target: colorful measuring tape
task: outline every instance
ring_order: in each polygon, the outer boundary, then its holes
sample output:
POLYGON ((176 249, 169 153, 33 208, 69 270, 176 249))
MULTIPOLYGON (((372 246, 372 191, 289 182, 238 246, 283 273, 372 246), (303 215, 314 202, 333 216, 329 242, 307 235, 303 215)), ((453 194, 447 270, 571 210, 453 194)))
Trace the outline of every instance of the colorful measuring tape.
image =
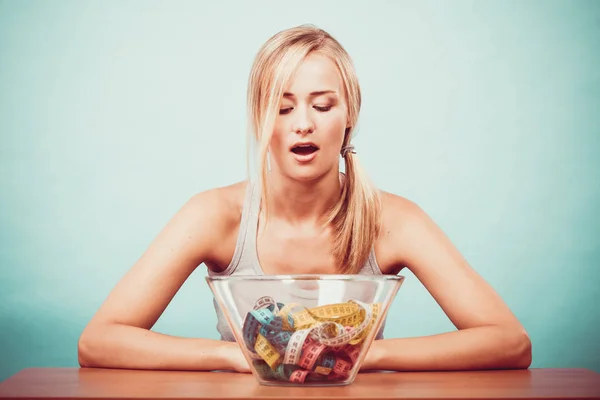
POLYGON ((264 296, 257 300, 253 309, 246 316, 243 326, 243 334, 245 345, 253 361, 254 368, 263 379, 286 381, 297 383, 319 380, 342 380, 346 379, 357 360, 365 338, 376 323, 381 310, 381 303, 367 304, 354 299, 346 303, 333 304, 310 308, 294 303, 285 305, 277 302, 270 296, 264 296))

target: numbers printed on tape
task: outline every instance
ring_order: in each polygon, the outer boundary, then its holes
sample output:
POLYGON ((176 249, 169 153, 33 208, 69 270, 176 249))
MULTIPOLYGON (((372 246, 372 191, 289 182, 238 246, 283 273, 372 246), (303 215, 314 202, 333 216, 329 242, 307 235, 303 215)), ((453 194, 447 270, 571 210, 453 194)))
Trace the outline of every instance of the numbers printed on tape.
POLYGON ((350 371, 353 365, 349 362, 338 358, 333 368, 333 372, 339 375, 347 375, 350 371))
POLYGON ((293 364, 295 365, 299 363, 302 348, 311 330, 309 329, 303 329, 305 330, 300 330, 293 333, 288 343, 284 358, 284 364, 293 364))
POLYGON ((309 371, 305 370, 296 370, 291 374, 290 378, 290 382, 300 383, 304 382, 309 371))
POLYGON ((299 366, 304 369, 308 370, 312 370, 317 360, 317 359, 326 347, 326 346, 317 342, 313 341, 307 341, 308 344, 303 348, 299 366))
POLYGON ((280 359, 280 355, 278 351, 269 343, 265 337, 259 334, 257 338, 255 347, 256 353, 260 355, 267 363, 271 368, 271 369, 275 369, 279 364, 280 359))
POLYGON ((269 296, 263 296, 257 300, 255 304, 254 309, 258 309, 265 308, 271 305, 276 305, 276 304, 273 298, 269 296))

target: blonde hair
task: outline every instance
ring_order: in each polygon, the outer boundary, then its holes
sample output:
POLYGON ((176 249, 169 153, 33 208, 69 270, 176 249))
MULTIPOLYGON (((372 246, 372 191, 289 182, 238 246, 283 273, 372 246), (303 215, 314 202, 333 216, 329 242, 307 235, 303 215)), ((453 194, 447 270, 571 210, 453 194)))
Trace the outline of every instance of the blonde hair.
MULTIPOLYGON (((361 103, 361 91, 351 58, 338 41, 325 31, 312 25, 301 25, 280 32, 271 37, 260 49, 255 58, 249 78, 248 93, 249 154, 252 137, 258 146, 259 175, 262 191, 263 207, 268 216, 267 154, 285 85, 300 64, 309 53, 316 52, 327 56, 336 64, 342 80, 348 107, 348 120, 350 127, 346 129, 342 147, 349 145, 358 119, 361 103)), ((380 229, 381 205, 380 192, 372 185, 354 153, 348 152, 344 156, 346 177, 340 198, 327 216, 326 225, 331 224, 333 235, 333 253, 341 273, 354 274, 359 272, 369 255, 380 229)))

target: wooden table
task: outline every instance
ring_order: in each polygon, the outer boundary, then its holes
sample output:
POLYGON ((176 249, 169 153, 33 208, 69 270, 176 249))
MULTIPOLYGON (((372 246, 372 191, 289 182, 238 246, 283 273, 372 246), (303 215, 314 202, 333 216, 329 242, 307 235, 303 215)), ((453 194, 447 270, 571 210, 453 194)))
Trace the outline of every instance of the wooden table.
POLYGON ((35 399, 65 398, 100 399, 267 399, 412 399, 548 399, 552 398, 575 399, 600 398, 600 374, 584 369, 540 369, 497 371, 445 372, 360 373, 352 385, 341 387, 272 387, 259 385, 252 375, 223 372, 194 372, 123 370, 76 368, 35 368, 23 370, 0 383, 0 398, 35 399))

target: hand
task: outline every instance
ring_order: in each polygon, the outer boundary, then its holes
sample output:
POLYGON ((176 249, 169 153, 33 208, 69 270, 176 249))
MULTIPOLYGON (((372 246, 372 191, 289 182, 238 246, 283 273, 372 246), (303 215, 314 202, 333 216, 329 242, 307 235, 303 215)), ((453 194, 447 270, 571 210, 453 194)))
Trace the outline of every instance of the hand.
POLYGON ((374 341, 371 346, 364 359, 360 371, 378 370, 378 356, 379 350, 378 341, 374 341))
POLYGON ((241 373, 251 373, 250 367, 245 357, 242 352, 237 343, 233 342, 234 343, 227 343, 223 350, 227 368, 241 373))

